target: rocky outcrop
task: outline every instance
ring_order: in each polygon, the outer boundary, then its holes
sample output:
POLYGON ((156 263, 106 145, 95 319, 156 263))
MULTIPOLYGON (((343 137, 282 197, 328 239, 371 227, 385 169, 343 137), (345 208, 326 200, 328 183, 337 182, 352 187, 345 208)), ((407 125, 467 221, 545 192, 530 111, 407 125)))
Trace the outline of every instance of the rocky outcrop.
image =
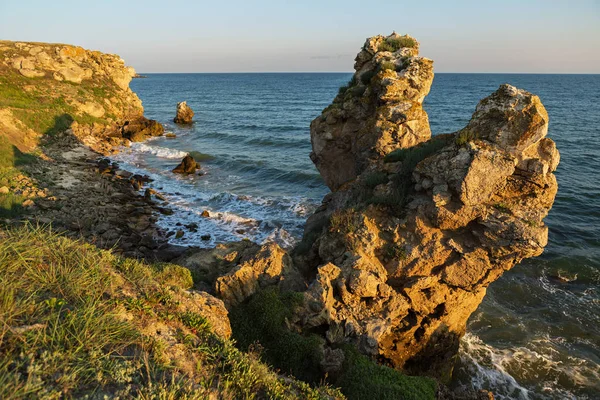
MULTIPOLYGON (((3 77, 3 86, 27 94, 27 101, 31 102, 33 108, 23 111, 23 106, 15 107, 15 114, 11 105, 0 108, 0 127, 6 136, 19 136, 18 132, 31 136, 30 141, 37 141, 37 137, 47 133, 56 133, 71 128, 71 132, 84 144, 103 154, 111 153, 116 146, 126 145, 131 141, 140 141, 163 133, 162 125, 144 118, 141 101, 128 87, 136 71, 127 66, 119 56, 68 45, 56 44, 0 41, 0 73, 3 77), (31 114, 29 118, 21 118, 20 124, 14 122, 16 116, 24 113, 31 114)), ((32 146, 23 142, 22 150, 29 150, 32 146)), ((10 140, 18 144, 24 141, 10 140)))
POLYGON ((181 163, 176 166, 172 171, 173 173, 184 174, 194 174, 200 167, 200 166, 191 155, 187 154, 182 160, 181 163))
POLYGON ((187 105, 186 101, 177 103, 177 113, 175 119, 174 117, 174 122, 180 124, 191 124, 194 114, 193 110, 187 105))
MULTIPOLYGON (((483 299, 487 286, 523 259, 541 254, 547 242, 548 229, 543 220, 552 206, 557 190, 557 183, 553 172, 559 163, 559 155, 553 140, 546 138, 549 116, 537 96, 509 85, 502 85, 496 92, 481 101, 467 127, 455 133, 437 136, 425 142, 430 128, 414 130, 401 128, 406 122, 397 123, 395 141, 387 143, 378 124, 357 136, 344 134, 354 130, 345 126, 365 126, 369 114, 357 114, 333 121, 331 107, 325 110, 322 117, 314 121, 311 129, 315 163, 334 192, 325 197, 322 207, 307 221, 303 245, 309 252, 298 258, 297 264, 305 263, 305 276, 316 276, 305 293, 305 307, 299 311, 296 322, 299 329, 323 332, 330 344, 353 343, 363 353, 410 373, 432 375, 445 379, 450 376, 459 341, 465 330, 467 320, 483 299), (334 171, 334 164, 343 169, 343 156, 352 161, 353 173, 342 176, 334 171), (357 137, 366 148, 358 147, 357 137)), ((357 71, 382 56, 375 50, 386 38, 376 37, 369 40, 357 58, 357 71)), ((419 108, 430 82, 421 85, 411 83, 413 104, 419 108)), ((381 83, 375 77, 363 92, 380 91, 381 83)), ((430 61, 423 61, 419 68, 431 77, 430 61)), ((426 116, 422 114, 419 124, 426 124, 426 116)), ((401 82, 404 72, 395 73, 401 82)))
POLYGON ((303 279, 293 266, 291 258, 277 243, 268 243, 261 246, 249 241, 242 241, 216 245, 215 249, 200 249, 185 255, 176 260, 178 264, 188 267, 203 287, 221 299, 228 308, 238 305, 263 288, 276 285, 285 290, 301 290, 305 288, 303 279))
POLYGON ((336 191, 342 184, 355 178, 371 165, 393 150, 413 146, 429 139, 431 135, 427 114, 422 107, 423 100, 428 93, 433 79, 433 61, 419 56, 419 44, 414 38, 394 33, 388 37, 376 36, 368 39, 357 56, 354 68, 356 72, 347 86, 342 88, 332 104, 325 109, 311 124, 312 159, 329 187, 336 191))

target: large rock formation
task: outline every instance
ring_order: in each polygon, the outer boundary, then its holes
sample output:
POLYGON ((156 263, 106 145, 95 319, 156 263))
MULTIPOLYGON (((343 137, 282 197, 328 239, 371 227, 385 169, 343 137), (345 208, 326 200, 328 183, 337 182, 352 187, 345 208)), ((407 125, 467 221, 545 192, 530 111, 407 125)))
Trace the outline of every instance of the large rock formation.
POLYGON ((307 223, 302 247, 310 249, 307 254, 296 258, 306 276, 314 277, 305 295, 305 307, 298 313, 296 324, 300 329, 323 332, 331 344, 352 343, 363 353, 408 372, 448 378, 468 319, 483 299, 487 286, 523 259, 540 255, 547 242, 548 229, 543 220, 552 206, 557 190, 554 173, 560 158, 554 142, 547 138, 548 116, 538 97, 509 85, 503 85, 493 94, 480 102, 467 127, 455 133, 437 136, 422 144, 430 134, 426 116, 420 105, 431 84, 431 61, 415 57, 416 48, 402 48, 395 53, 381 52, 381 44, 388 40, 379 36, 369 39, 357 58, 357 82, 365 71, 379 70, 364 87, 357 83, 362 95, 341 95, 313 122, 311 131, 315 163, 334 192, 326 196, 322 205, 307 223), (411 56, 400 72, 380 68, 382 58, 397 60, 405 52, 411 56), (393 101, 380 93, 389 86, 388 81, 399 95, 393 101))
POLYGON ((343 87, 331 105, 311 123, 311 138, 313 150, 311 157, 329 187, 335 191, 344 183, 357 177, 371 164, 378 161, 386 154, 396 149, 410 147, 429 139, 431 135, 427 114, 422 107, 423 100, 430 90, 433 78, 433 61, 419 56, 419 44, 413 37, 394 34, 386 37, 376 36, 368 39, 356 58, 355 73, 347 87, 343 87))
POLYGON ((126 144, 130 141, 140 141, 152 136, 162 135, 164 128, 155 121, 147 120, 143 115, 143 108, 140 100, 128 87, 135 72, 134 68, 126 66, 120 56, 93 51, 70 45, 0 41, 0 72, 3 88, 23 93, 19 101, 7 102, 5 106, 0 106, 0 126, 2 133, 24 150, 28 150, 36 145, 36 138, 46 133, 57 133, 71 128, 74 135, 84 144, 99 152, 108 153, 116 146, 126 144), (21 138, 27 135, 28 141, 21 138))

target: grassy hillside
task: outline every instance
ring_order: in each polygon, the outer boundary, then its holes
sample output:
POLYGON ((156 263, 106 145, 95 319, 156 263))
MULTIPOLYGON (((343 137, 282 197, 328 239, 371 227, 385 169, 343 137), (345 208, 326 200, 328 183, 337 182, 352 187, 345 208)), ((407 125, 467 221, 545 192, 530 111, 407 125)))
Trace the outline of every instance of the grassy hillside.
POLYGON ((191 281, 189 270, 173 265, 150 265, 129 259, 124 259, 86 244, 61 237, 43 228, 25 227, 0 233, 0 399, 46 398, 72 398, 112 396, 147 399, 203 399, 211 395, 229 399, 273 398, 278 399, 311 398, 343 398, 337 391, 327 387, 312 388, 305 383, 281 377, 260 361, 258 354, 240 352, 231 341, 215 336, 205 316, 183 311, 191 281), (148 334, 156 326, 160 327, 161 335, 148 334))

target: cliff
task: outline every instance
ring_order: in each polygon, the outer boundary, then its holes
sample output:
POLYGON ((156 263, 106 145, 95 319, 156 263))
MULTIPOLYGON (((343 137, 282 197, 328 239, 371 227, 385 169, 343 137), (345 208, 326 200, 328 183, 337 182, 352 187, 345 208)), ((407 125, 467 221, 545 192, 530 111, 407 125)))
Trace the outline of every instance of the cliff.
POLYGON ((144 119, 141 101, 129 88, 129 84, 136 71, 131 67, 127 67, 119 56, 88 50, 70 45, 0 41, 0 127, 4 136, 23 151, 31 150, 38 144, 41 136, 61 132, 71 127, 72 132, 82 143, 99 152, 108 153, 116 146, 127 144, 129 140, 139 141, 151 136, 162 134, 164 129, 157 122, 144 119))

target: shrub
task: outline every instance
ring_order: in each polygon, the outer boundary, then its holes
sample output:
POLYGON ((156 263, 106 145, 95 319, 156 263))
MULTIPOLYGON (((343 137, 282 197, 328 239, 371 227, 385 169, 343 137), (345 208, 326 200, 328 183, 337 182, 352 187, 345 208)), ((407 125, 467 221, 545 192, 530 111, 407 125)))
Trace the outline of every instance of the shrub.
POLYGON ((433 379, 422 377, 412 377, 404 375, 398 371, 375 363, 366 357, 360 354, 351 346, 347 345, 343 347, 345 357, 344 368, 341 376, 336 383, 341 389, 342 393, 352 400, 372 399, 389 400, 401 399, 406 400, 415 400, 436 399, 437 385, 433 379))
POLYGON ((417 46, 417 42, 414 39, 407 36, 402 36, 400 37, 390 38, 386 38, 379 46, 378 51, 385 51, 394 52, 402 48, 414 48, 417 46))
POLYGON ((304 336, 298 333, 290 331, 285 327, 286 320, 292 316, 293 309, 301 304, 303 298, 301 294, 288 292, 281 294, 277 288, 273 287, 261 291, 253 296, 247 303, 237 307, 230 313, 233 335, 242 350, 246 350, 258 341, 264 349, 263 357, 270 364, 287 374, 291 374, 300 379, 313 383, 319 381, 321 377, 319 364, 322 358, 322 339, 315 335, 304 336))

